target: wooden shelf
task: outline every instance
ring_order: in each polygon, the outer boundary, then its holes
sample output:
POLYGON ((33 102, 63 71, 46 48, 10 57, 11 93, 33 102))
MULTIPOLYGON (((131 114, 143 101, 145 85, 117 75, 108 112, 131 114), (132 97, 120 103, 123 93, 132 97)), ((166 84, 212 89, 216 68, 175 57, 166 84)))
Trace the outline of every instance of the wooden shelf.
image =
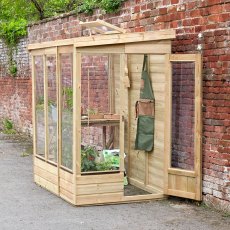
POLYGON ((118 126, 120 122, 120 119, 91 119, 87 120, 89 119, 83 119, 85 120, 81 120, 82 127, 83 126, 88 126, 86 125, 93 126, 104 126, 108 125, 113 126, 118 126))

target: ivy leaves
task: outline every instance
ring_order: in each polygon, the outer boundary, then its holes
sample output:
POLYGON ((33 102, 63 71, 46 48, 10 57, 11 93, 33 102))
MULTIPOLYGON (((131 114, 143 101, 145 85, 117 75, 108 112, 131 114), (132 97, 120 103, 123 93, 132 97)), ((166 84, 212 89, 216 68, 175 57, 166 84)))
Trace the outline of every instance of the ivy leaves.
POLYGON ((18 41, 22 37, 27 35, 27 26, 28 22, 32 22, 40 20, 57 15, 63 13, 71 11, 75 11, 77 13, 83 13, 92 14, 94 9, 99 8, 103 10, 108 13, 116 12, 119 8, 121 4, 124 0, 19 0, 15 1, 7 0, 0 0, 0 39, 4 40, 9 49, 9 71, 12 76, 17 76, 17 63, 13 59, 13 54, 16 49, 18 41))
POLYGON ((0 36, 5 42, 9 47, 14 47, 16 46, 19 39, 27 34, 27 22, 25 19, 21 19, 16 20, 15 19, 8 22, 1 22, 0 25, 0 36))
POLYGON ((99 6, 100 8, 104 9, 107 13, 111 13, 117 11, 119 8, 121 4, 124 0, 101 0, 99 6))
POLYGON ((8 61, 9 65, 8 70, 11 76, 16 77, 17 73, 18 70, 16 61, 14 60, 13 59, 13 53, 15 49, 16 51, 17 42, 18 44, 19 39, 27 34, 27 21, 24 19, 21 18, 17 20, 13 19, 11 21, 7 22, 1 22, 0 25, 0 38, 3 39, 3 40, 8 47, 8 61))
POLYGON ((124 0, 85 0, 79 5, 79 9, 78 12, 84 12, 82 13, 92 14, 94 9, 97 8, 99 8, 103 10, 107 13, 111 13, 116 12, 119 8, 121 4, 124 0))

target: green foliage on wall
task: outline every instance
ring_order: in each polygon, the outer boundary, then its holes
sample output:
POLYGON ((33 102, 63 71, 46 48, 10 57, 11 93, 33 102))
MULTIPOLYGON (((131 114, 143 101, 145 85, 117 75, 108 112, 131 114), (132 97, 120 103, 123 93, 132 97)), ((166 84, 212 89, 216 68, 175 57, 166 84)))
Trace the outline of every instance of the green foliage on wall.
POLYGON ((21 18, 17 20, 13 19, 8 22, 6 22, 2 21, 0 24, 0 37, 5 43, 8 47, 8 55, 9 69, 9 73, 13 76, 15 77, 17 73, 17 65, 15 61, 13 59, 13 52, 16 51, 17 44, 20 38, 26 35, 27 33, 27 22, 26 20, 21 18))
POLYGON ((110 13, 116 12, 119 8, 121 4, 124 0, 84 0, 80 6, 78 11, 80 12, 89 13, 87 14, 92 14, 94 9, 97 8, 103 9, 105 12, 110 13))
POLYGON ((10 120, 6 118, 5 118, 2 123, 3 125, 3 133, 6 134, 15 134, 16 132, 13 126, 13 122, 10 120))
POLYGON ((107 13, 111 13, 116 12, 119 8, 121 4, 124 0, 101 0, 99 4, 99 8, 100 8, 104 9, 107 13))
POLYGON ((19 39, 27 34, 27 23, 33 22, 54 16, 63 13, 74 11, 77 13, 82 12, 92 14, 95 8, 99 8, 103 10, 108 13, 116 12, 119 8, 121 4, 124 0, 19 0, 15 1, 7 0, 0 0, 0 39, 4 40, 9 49, 9 71, 12 76, 17 76, 17 63, 13 59, 13 54, 16 49, 19 39))
POLYGON ((27 21, 24 19, 19 19, 15 20, 15 19, 8 22, 4 22, 4 21, 0 23, 0 36, 5 42, 8 46, 13 48, 14 47, 17 45, 19 39, 27 34, 27 21))
POLYGON ((0 0, 0 22, 13 20, 24 19, 29 22, 33 22, 39 20, 40 20, 68 12, 73 11, 79 12, 92 13, 94 8, 99 8, 105 10, 105 12, 110 13, 115 12, 119 8, 121 4, 124 0, 19 0, 15 1, 7 0, 0 0))

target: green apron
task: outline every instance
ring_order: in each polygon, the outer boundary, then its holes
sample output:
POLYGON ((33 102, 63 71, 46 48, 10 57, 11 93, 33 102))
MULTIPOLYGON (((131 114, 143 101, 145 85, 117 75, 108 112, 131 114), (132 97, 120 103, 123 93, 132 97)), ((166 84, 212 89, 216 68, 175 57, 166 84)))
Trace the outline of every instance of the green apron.
MULTIPOLYGON (((137 130, 135 144, 135 149, 138 150, 144 150, 149 152, 153 150, 154 144, 154 113, 153 114, 149 114, 142 112, 142 114, 137 114, 137 130)), ((154 112, 154 100, 155 101, 150 79, 148 72, 148 65, 147 67, 148 56, 144 54, 144 58, 142 71, 141 84, 140 95, 140 99, 141 100, 137 101, 136 106, 140 106, 143 101, 149 101, 147 102, 151 102, 147 106, 151 106, 154 112)), ((149 112, 149 109, 145 110, 149 112)), ((145 102, 145 106, 146 106, 146 102, 145 102)), ((137 107, 136 110, 137 112, 137 107)))

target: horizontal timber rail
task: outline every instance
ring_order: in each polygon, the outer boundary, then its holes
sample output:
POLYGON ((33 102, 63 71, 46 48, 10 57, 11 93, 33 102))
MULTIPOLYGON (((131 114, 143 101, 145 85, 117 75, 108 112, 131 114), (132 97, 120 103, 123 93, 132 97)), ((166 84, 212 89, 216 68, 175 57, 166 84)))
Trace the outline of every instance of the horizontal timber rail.
POLYGON ((162 40, 174 39, 175 37, 175 30, 171 29, 167 30, 155 31, 150 32, 130 33, 119 34, 103 35, 98 35, 85 37, 81 37, 70 39, 59 40, 33 44, 29 44, 28 46, 28 50, 41 49, 51 47, 64 46, 73 45, 76 47, 82 47, 97 46, 101 45, 118 44, 126 43, 141 42, 149 41, 162 40))

